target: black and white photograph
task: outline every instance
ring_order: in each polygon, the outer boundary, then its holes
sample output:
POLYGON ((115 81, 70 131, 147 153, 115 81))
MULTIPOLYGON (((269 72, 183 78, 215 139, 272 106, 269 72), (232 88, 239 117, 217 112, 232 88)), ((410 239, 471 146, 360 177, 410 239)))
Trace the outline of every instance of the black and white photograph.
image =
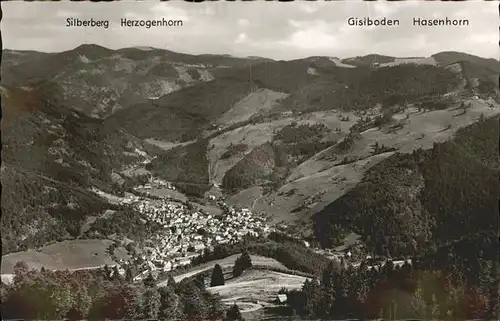
POLYGON ((499 211, 500 184, 499 135, 500 112, 498 3, 488 2, 241 2, 14 2, 2 2, 1 98, 2 102, 1 223, 1 320, 166 320, 199 321, 357 320, 456 321, 500 320, 499 211))

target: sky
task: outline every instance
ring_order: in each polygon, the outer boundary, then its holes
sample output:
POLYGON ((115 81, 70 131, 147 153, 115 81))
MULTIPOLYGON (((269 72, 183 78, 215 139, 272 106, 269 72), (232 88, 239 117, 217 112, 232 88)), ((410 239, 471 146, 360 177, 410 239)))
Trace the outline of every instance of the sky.
POLYGON ((297 2, 287 3, 265 2, 212 2, 200 3, 143 1, 139 2, 126 1, 106 3, 74 2, 2 2, 3 16, 1 24, 4 48, 56 52, 72 49, 82 44, 96 44, 112 49, 140 46, 146 46, 193 54, 226 54, 243 57, 248 56, 258 56, 281 60, 296 59, 311 56, 327 56, 343 58, 374 53, 400 57, 429 56, 440 51, 460 51, 488 58, 499 58, 498 4, 494 2, 423 2, 419 1, 387 2, 336 1, 332 2, 297 2), (170 19, 183 21, 182 27, 124 28, 119 25, 120 18, 139 19, 170 19), (439 17, 460 18, 470 19, 469 27, 444 26, 431 28, 411 26, 414 16, 427 19, 439 17), (347 25, 347 18, 352 17, 367 17, 376 18, 400 19, 400 27, 355 27, 347 25), (67 17, 103 19, 110 20, 110 28, 65 28, 67 17))

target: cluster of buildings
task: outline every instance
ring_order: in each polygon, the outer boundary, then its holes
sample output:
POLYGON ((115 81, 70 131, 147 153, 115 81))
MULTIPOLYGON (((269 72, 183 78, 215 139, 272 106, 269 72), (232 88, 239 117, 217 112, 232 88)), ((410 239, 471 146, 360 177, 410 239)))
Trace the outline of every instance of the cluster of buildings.
POLYGON ((172 183, 164 181, 163 180, 152 177, 150 177, 150 182, 143 185, 140 185, 133 189, 138 190, 142 189, 149 190, 153 188, 153 187, 160 188, 166 188, 172 190, 176 190, 175 186, 172 183))
MULTIPOLYGON (((156 235, 152 235, 145 244, 144 250, 140 256, 143 262, 144 271, 169 271, 180 266, 189 265, 193 259, 201 254, 206 250, 212 250, 215 245, 220 244, 237 243, 246 235, 259 236, 269 234, 270 228, 266 223, 264 218, 254 216, 250 210, 245 208, 239 209, 227 206, 225 202, 219 200, 218 204, 222 210, 223 214, 214 214, 200 208, 193 204, 170 200, 169 198, 158 198, 138 197, 133 194, 121 200, 122 203, 132 206, 150 220, 163 226, 162 232, 156 235)), ((170 183, 152 178, 149 183, 138 187, 142 189, 161 188, 176 189, 170 183)))

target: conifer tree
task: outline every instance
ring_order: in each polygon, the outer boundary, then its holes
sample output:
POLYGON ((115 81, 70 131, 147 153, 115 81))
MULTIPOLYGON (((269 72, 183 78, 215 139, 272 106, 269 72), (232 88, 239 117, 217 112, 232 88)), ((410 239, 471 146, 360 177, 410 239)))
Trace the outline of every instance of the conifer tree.
POLYGON ((242 321, 243 319, 238 305, 234 304, 228 310, 226 314, 227 318, 228 321, 242 321))
POLYGON ((487 319, 500 320, 500 293, 499 272, 499 268, 498 259, 492 262, 488 280, 490 282, 487 286, 487 293, 488 301, 486 313, 487 319))
POLYGON ((174 278, 170 273, 168 277, 167 286, 170 288, 175 289, 176 285, 176 282, 174 278))
POLYGON ((150 272, 147 277, 143 280, 144 285, 147 287, 154 287, 156 282, 155 283, 155 278, 153 276, 151 272, 150 272))
POLYGON ((424 318, 425 318, 426 314, 426 304, 424 299, 423 290, 421 286, 421 282, 419 281, 413 294, 413 296, 411 302, 411 311, 413 315, 413 317, 424 318))
POLYGON ((307 315, 313 317, 317 316, 318 308, 321 299, 320 292, 320 286, 317 280, 315 278, 310 281, 306 281, 303 286, 304 300, 304 310, 307 315))
POLYGON ((106 264, 103 269, 104 277, 106 280, 110 280, 111 278, 112 271, 111 270, 107 264, 106 264))
POLYGON ((250 268, 252 265, 251 258, 248 253, 247 251, 244 251, 241 256, 236 259, 233 269, 233 277, 237 277, 241 275, 245 269, 250 268))
POLYGON ((330 316, 333 311, 333 308, 335 304, 336 297, 335 292, 334 281, 336 277, 336 268, 332 260, 322 273, 321 290, 321 301, 320 299, 318 310, 321 311, 324 317, 330 316))
POLYGON ((26 281, 27 275, 29 271, 28 265, 23 261, 20 261, 15 264, 13 268, 14 272, 13 284, 16 285, 24 283, 26 281))
POLYGON ((133 274, 132 269, 130 265, 127 265, 125 269, 125 280, 130 283, 133 282, 133 274))
POLYGON ((156 289, 152 288, 150 288, 145 291, 143 295, 143 300, 142 304, 143 312, 143 317, 146 318, 150 319, 154 319, 158 318, 161 304, 161 297, 159 293, 156 289))
POLYGON ((79 315, 73 317, 67 316, 68 318, 73 319, 83 319, 87 316, 90 309, 92 303, 92 299, 89 293, 88 292, 87 286, 83 285, 80 285, 77 292, 76 293, 74 303, 74 308, 73 310, 79 315))
POLYGON ((431 303, 431 307, 430 316, 432 319, 433 320, 440 320, 441 318, 441 308, 439 303, 435 294, 432 295, 431 303))
POLYGON ((252 263, 251 258, 248 252, 244 250, 241 256, 241 260, 243 268, 246 269, 252 267, 252 263))
POLYGON ((354 283, 355 291, 354 295, 357 300, 361 303, 364 303, 366 299, 367 295, 369 291, 368 276, 365 267, 360 267, 356 274, 355 275, 355 279, 354 283))
POLYGON ((74 305, 73 298, 71 294, 71 289, 69 283, 63 284, 58 284, 56 288, 52 290, 51 298, 56 310, 56 316, 60 319, 64 318, 73 306, 74 305))
POLYGON ((124 313, 124 317, 130 319, 136 318, 140 315, 141 304, 140 295, 137 288, 132 286, 127 285, 127 286, 121 288, 120 295, 124 301, 124 305, 123 309, 124 313))
POLYGON ((123 279, 120 273, 119 272, 118 267, 115 265, 112 270, 111 280, 116 281, 121 281, 123 279))
POLYGON ((213 269, 211 279, 210 286, 212 287, 217 286, 224 285, 224 277, 221 266, 218 264, 216 264, 213 269))
POLYGON ((159 307, 160 312, 159 316, 162 318, 175 318, 180 314, 179 307, 179 303, 180 299, 179 295, 175 293, 175 288, 168 286, 159 288, 160 298, 160 309, 159 307))

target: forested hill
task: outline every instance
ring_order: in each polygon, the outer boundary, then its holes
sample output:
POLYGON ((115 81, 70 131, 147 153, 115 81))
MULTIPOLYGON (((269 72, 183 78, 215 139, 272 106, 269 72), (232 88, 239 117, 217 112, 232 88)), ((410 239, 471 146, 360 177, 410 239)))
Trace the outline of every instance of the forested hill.
POLYGON ((499 152, 499 116, 488 119, 482 119, 477 123, 460 130, 453 140, 442 143, 436 143, 431 150, 417 150, 411 154, 396 154, 370 169, 365 175, 364 179, 352 190, 332 203, 314 217, 317 237, 323 245, 330 246, 338 233, 350 230, 362 235, 370 251, 384 255, 413 255, 429 249, 429 253, 453 252, 449 255, 466 256, 476 256, 479 251, 490 259, 494 257, 495 253, 491 243, 498 231, 498 198, 500 194, 500 187, 498 179, 500 173, 499 152))
POLYGON ((144 156, 139 152, 143 147, 143 143, 120 129, 105 127, 100 119, 94 119, 55 101, 37 88, 28 91, 20 88, 2 87, 2 133, 3 152, 2 157, 2 251, 6 253, 41 246, 46 242, 68 238, 73 238, 79 235, 81 226, 88 215, 97 215, 112 206, 108 202, 89 190, 93 187, 108 192, 118 191, 120 180, 116 180, 116 174, 123 166, 144 160, 144 156))

